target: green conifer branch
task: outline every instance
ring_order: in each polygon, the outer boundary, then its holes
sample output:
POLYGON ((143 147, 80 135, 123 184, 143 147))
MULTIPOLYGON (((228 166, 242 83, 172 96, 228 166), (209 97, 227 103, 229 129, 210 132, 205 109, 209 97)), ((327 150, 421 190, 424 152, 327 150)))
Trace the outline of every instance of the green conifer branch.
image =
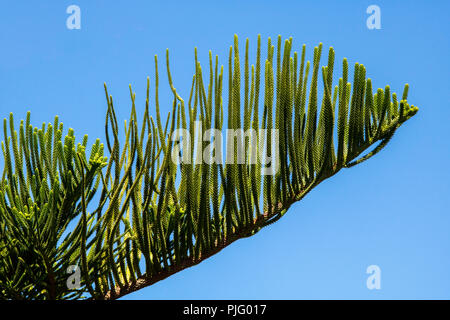
MULTIPOLYGON (((322 44, 314 48, 313 62, 307 61, 304 44, 299 60, 292 38, 283 41, 278 36, 276 53, 269 37, 266 60, 262 60, 260 36, 257 43, 256 67, 250 64, 248 39, 245 44, 243 68, 241 64, 237 35, 228 58, 228 106, 224 108, 224 71, 209 53, 209 74, 202 67, 195 52, 195 67, 188 105, 175 88, 169 64, 169 51, 166 52, 166 65, 169 84, 173 95, 172 108, 163 127, 158 91, 159 85, 158 59, 155 55, 155 95, 156 123, 150 115, 150 82, 148 78, 145 111, 139 124, 134 94, 130 86, 131 111, 122 131, 119 127, 112 98, 105 87, 107 106, 105 128, 108 159, 104 156, 104 146, 97 140, 91 149, 90 156, 86 155, 87 136, 78 144, 72 129, 63 137, 63 126, 56 117, 54 123, 34 128, 30 123, 30 113, 20 124, 19 134, 15 130, 13 117, 4 121, 4 139, 1 143, 4 162, 0 191, 0 298, 5 299, 78 299, 89 293, 90 299, 116 299, 166 278, 175 273, 199 263, 239 239, 253 235, 282 217, 293 203, 300 200, 315 187, 344 168, 351 167, 368 159, 385 147, 401 125, 417 113, 418 108, 407 103, 409 85, 405 86, 400 103, 388 86, 373 93, 371 79, 366 77, 366 68, 361 64, 355 64, 353 84, 348 83, 349 70, 347 59, 343 59, 343 74, 333 88, 334 48, 329 48, 327 65, 320 67, 322 44), (255 129, 254 141, 239 135, 233 139, 239 151, 232 156, 236 160, 243 158, 245 163, 219 163, 208 161, 218 156, 219 151, 211 147, 210 141, 196 141, 210 130, 240 129, 255 129), (249 163, 257 156, 248 150, 253 145, 267 157, 278 157, 279 169, 275 175, 262 175, 263 163, 249 163), (191 142, 184 142, 180 156, 190 161, 174 164, 172 155, 180 150, 173 140, 175 129, 183 129, 191 134, 191 142), (81 268, 80 287, 74 290, 67 287, 68 265, 77 265, 81 268), (271 129, 278 129, 279 147, 273 150, 271 129), (323 97, 319 99, 319 79, 323 82, 323 97), (259 129, 268 129, 268 134, 260 134, 259 129), (202 122, 202 128, 195 127, 197 120, 202 122), (72 221, 76 227, 67 229, 72 221), (312 79, 307 78, 312 67, 312 79)), ((233 145, 227 139, 227 149, 233 145)))

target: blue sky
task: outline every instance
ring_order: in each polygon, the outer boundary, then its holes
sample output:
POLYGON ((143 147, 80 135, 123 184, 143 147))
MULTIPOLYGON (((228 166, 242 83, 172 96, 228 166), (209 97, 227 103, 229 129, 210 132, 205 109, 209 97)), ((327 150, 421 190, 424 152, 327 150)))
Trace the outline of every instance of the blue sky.
MULTIPOLYGON (((388 147, 369 161, 349 170, 345 169, 316 188, 302 201, 293 205, 283 219, 252 237, 238 241, 203 263, 126 297, 134 299, 450 299, 450 288, 449 141, 447 137, 450 117, 449 80, 449 19, 450 5, 447 1, 188 1, 3 1, 0 15, 0 117, 5 118, 12 110, 17 120, 25 117, 27 110, 32 110, 32 124, 52 121, 56 115, 79 136, 89 133, 90 141, 104 136, 105 99, 103 89, 104 81, 115 99, 119 119, 126 119, 130 106, 128 84, 132 84, 140 108, 144 106, 146 77, 154 75, 153 56, 157 53, 163 66, 165 49, 170 48, 172 73, 177 90, 184 96, 188 95, 193 71, 194 46, 198 47, 200 61, 206 66, 210 48, 225 65, 228 49, 237 33, 242 47, 247 36, 254 53, 257 34, 261 34, 264 45, 268 36, 293 37, 297 52, 305 42, 309 60, 314 46, 323 41, 325 54, 330 45, 336 50, 336 66, 347 56, 351 67, 356 61, 364 64, 375 88, 389 86, 400 95, 406 82, 410 84, 409 102, 419 107, 419 113, 399 129, 388 147), (72 3, 81 7, 81 30, 66 29, 67 7, 72 3), (381 30, 368 30, 366 8, 373 3, 381 8, 381 30), (381 268, 381 290, 368 290, 366 268, 374 264, 381 268)), ((161 76, 161 100, 164 110, 171 108, 171 96, 164 72, 161 76)))

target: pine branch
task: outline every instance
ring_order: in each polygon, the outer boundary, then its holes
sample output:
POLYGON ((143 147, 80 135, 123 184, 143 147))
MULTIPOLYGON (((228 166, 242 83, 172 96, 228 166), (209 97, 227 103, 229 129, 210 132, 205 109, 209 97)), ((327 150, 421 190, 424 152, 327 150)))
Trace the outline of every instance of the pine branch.
POLYGON ((2 146, 5 165, 0 187, 0 290, 7 299, 29 298, 46 299, 80 298, 85 293, 90 293, 90 299, 116 299, 162 280, 182 270, 200 263, 239 239, 251 236, 280 219, 294 202, 299 201, 319 184, 344 168, 348 168, 367 160, 385 147, 402 124, 416 114, 418 109, 407 103, 408 84, 399 103, 388 87, 373 94, 371 80, 366 78, 366 68, 361 64, 355 64, 353 84, 348 83, 348 61, 344 59, 342 76, 333 90, 334 49, 329 48, 327 65, 320 67, 322 44, 314 48, 313 62, 305 61, 305 45, 299 60, 292 38, 284 41, 278 36, 276 54, 270 38, 267 45, 267 59, 262 63, 260 36, 257 43, 256 67, 249 62, 249 41, 245 42, 244 65, 241 69, 239 42, 236 35, 228 60, 228 110, 224 113, 223 84, 225 75, 216 55, 215 65, 211 51, 209 57, 209 74, 205 75, 195 49, 195 67, 188 105, 174 87, 167 50, 166 63, 168 81, 173 95, 172 108, 164 123, 160 113, 158 60, 155 55, 155 97, 156 123, 150 115, 150 82, 148 78, 146 101, 142 122, 138 121, 134 93, 130 87, 131 113, 121 132, 116 116, 114 103, 105 86, 107 105, 105 129, 109 159, 103 158, 103 146, 97 140, 88 159, 85 154, 87 138, 75 149, 75 137, 71 129, 62 143, 62 123, 32 129, 28 116, 17 137, 11 115, 8 135, 6 118, 2 146), (81 287, 74 292, 65 288, 64 263, 81 264, 81 287), (226 128, 235 130, 226 138, 226 162, 219 162, 222 150, 214 144, 226 128), (74 230, 59 244, 62 234, 73 219, 79 220, 74 230), (34 263, 36 250, 44 253, 47 269, 34 263), (102 189, 94 212, 88 212, 88 206, 98 189, 102 189), (320 101, 318 94, 320 77, 323 83, 323 95, 320 101), (367 149, 378 143, 376 147, 366 153, 367 149), (310 66, 313 76, 308 80, 310 66), (260 93, 264 102, 260 106, 260 93))

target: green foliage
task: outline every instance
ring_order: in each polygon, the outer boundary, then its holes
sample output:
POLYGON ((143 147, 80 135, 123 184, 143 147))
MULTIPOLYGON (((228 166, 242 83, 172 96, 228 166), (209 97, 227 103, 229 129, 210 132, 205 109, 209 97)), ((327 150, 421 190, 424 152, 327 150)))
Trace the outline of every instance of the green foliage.
MULTIPOLYGON (((91 232, 92 216, 85 216, 85 207, 93 198, 100 182, 99 172, 107 160, 103 156, 103 145, 97 140, 93 146, 88 159, 86 155, 87 135, 81 143, 75 144, 74 132, 71 128, 63 140, 63 125, 56 116, 53 124, 43 124, 41 129, 30 125, 30 112, 25 121, 21 121, 19 133, 15 130, 13 117, 11 113, 9 122, 4 118, 4 140, 2 144, 4 167, 0 188, 0 298, 5 299, 58 299, 79 297, 82 292, 68 292, 66 285, 67 275, 64 270, 70 265, 75 265, 86 249, 86 237, 91 232), (72 232, 65 234, 69 223, 78 219, 78 223, 72 232), (83 212, 83 219, 78 218, 83 212)), ((96 260, 90 257, 89 264, 95 264, 96 260)))
MULTIPOLYGON (((399 103, 388 87, 373 94, 371 80, 367 79, 364 65, 355 64, 353 86, 348 81, 348 61, 344 59, 342 76, 333 88, 334 50, 330 47, 326 66, 320 67, 322 44, 314 48, 313 63, 306 61, 306 51, 303 45, 300 60, 293 48, 292 38, 284 41, 278 36, 276 55, 270 37, 267 46, 268 57, 261 62, 261 40, 258 36, 256 66, 249 64, 249 44, 246 40, 242 78, 238 40, 236 35, 228 60, 228 110, 224 116, 223 96, 224 74, 216 58, 209 54, 209 73, 206 77, 195 50, 195 68, 190 95, 187 105, 173 85, 167 51, 166 64, 168 79, 173 95, 172 109, 164 123, 160 113, 158 61, 155 55, 155 97, 156 121, 150 115, 150 83, 148 79, 146 101, 142 120, 138 121, 134 95, 130 86, 131 114, 121 133, 115 112, 114 103, 105 86, 107 109, 105 125, 108 160, 103 157, 103 146, 97 141, 92 148, 90 158, 85 153, 87 138, 75 148, 75 139, 72 129, 62 142, 62 123, 32 129, 28 115, 25 126, 21 121, 18 140, 11 114, 9 137, 5 120, 5 139, 2 145, 5 163, 0 190, 0 296, 5 299, 50 299, 79 298, 85 293, 96 299, 114 299, 151 284, 202 261, 238 239, 250 236, 282 217, 293 202, 300 200, 317 185, 340 170, 365 161, 381 150, 389 141, 397 128, 419 110, 407 103, 408 84, 399 103), (202 135, 209 129, 269 129, 267 136, 258 134, 252 143, 267 156, 277 156, 281 167, 274 176, 261 174, 262 164, 249 161, 256 155, 248 152, 249 140, 237 137, 237 144, 245 163, 195 162, 198 133, 195 121, 202 121, 202 135), (182 148, 190 162, 177 165, 172 161, 174 129, 186 129, 191 135, 191 142, 182 148), (67 265, 79 265, 81 270, 81 287, 77 290, 66 289, 67 265), (274 154, 271 142, 271 128, 277 129, 279 136, 278 154, 274 154), (323 81, 323 95, 319 109, 319 76, 323 81), (68 225, 72 220, 77 225, 63 238, 68 225), (97 204, 90 213, 86 210, 92 205, 98 187, 97 204), (260 94, 264 102, 260 111, 260 94), (307 79, 312 68, 312 80, 307 79), (260 89, 262 76, 264 87, 260 89)), ((210 141, 201 141, 200 145, 210 159, 217 156, 217 150, 208 147, 210 141)))

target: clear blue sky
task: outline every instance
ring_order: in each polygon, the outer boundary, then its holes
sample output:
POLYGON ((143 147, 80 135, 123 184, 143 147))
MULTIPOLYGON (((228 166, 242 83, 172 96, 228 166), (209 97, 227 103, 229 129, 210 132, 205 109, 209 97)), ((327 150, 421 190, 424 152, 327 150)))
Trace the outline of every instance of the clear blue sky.
MULTIPOLYGON (((52 121, 56 113, 67 127, 73 127, 78 137, 87 133, 91 139, 104 138, 105 97, 102 86, 106 81, 119 109, 119 118, 124 119, 130 109, 128 83, 132 84, 137 96, 138 107, 143 108, 147 75, 154 79, 153 55, 158 54, 163 72, 165 48, 170 49, 175 86, 185 97, 189 92, 193 68, 193 47, 198 46, 200 61, 207 65, 208 49, 219 55, 221 64, 226 63, 228 49, 237 33, 242 47, 247 36, 254 51, 258 32, 265 43, 268 36, 292 37, 298 51, 305 42, 311 60, 312 47, 320 42, 335 49, 337 65, 347 56, 351 66, 356 62, 363 63, 376 88, 389 84, 394 92, 401 93, 404 83, 410 83, 409 102, 420 107, 419 113, 399 129, 388 147, 371 160, 349 170, 345 170, 320 185, 302 201, 294 205, 283 219, 251 238, 240 240, 201 264, 126 297, 136 299, 407 299, 450 298, 449 138, 448 133, 450 116, 449 81, 449 20, 450 6, 448 1, 125 1, 10 1, 2 0, 0 14, 0 117, 4 118, 13 110, 16 119, 24 118, 27 110, 32 110, 32 124, 52 121), (67 30, 66 25, 66 9, 71 3, 81 7, 81 30, 67 30), (367 290, 366 285, 366 268, 373 263, 381 268, 381 290, 367 290), (366 8, 373 3, 381 8, 381 30, 368 30, 366 8)), ((161 101, 166 111, 171 106, 171 97, 164 72, 161 73, 161 101)))

